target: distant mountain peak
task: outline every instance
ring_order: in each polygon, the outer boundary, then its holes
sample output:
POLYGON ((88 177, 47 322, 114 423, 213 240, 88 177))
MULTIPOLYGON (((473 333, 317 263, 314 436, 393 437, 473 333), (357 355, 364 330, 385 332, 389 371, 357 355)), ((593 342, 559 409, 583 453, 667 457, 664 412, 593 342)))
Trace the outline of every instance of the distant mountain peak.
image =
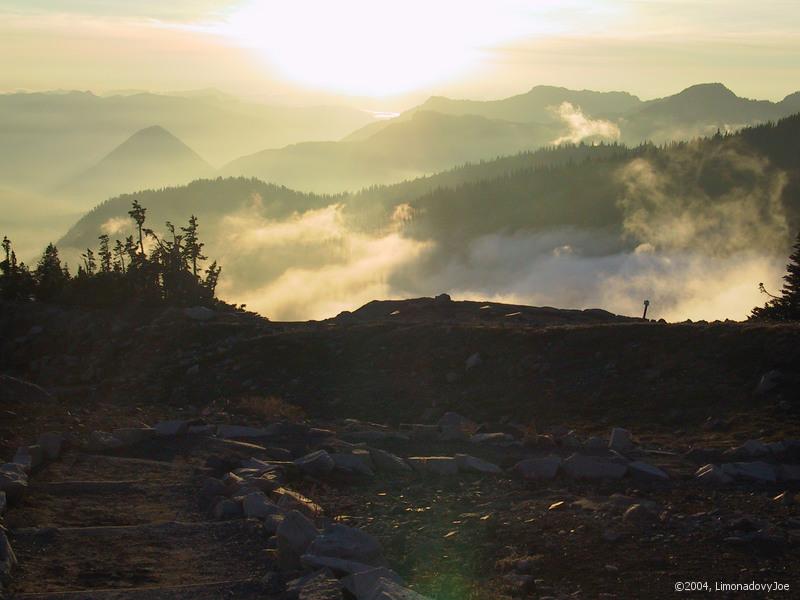
POLYGON ((713 83, 703 83, 690 86, 675 95, 678 97, 717 98, 721 97, 736 98, 736 94, 722 83, 715 82, 713 83))

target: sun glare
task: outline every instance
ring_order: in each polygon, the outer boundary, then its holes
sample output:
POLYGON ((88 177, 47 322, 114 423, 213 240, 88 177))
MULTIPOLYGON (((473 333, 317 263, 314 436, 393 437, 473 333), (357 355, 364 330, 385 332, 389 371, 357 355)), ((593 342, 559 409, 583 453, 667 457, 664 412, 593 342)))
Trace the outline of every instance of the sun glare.
POLYGON ((240 8, 214 29, 234 43, 249 48, 289 79, 307 86, 355 95, 383 96, 401 93, 451 80, 480 65, 491 47, 523 36, 545 31, 544 21, 533 18, 531 6, 542 4, 512 0, 492 2, 466 0, 407 0, 403 2, 389 2, 377 0, 298 0, 283 3, 265 2, 254 0, 240 8))

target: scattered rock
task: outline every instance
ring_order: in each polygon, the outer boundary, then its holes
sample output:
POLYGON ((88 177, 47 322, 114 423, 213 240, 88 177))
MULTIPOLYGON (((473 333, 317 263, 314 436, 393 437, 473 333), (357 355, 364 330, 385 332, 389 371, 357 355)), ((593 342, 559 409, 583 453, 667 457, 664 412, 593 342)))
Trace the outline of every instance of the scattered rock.
POLYGON ((429 474, 442 475, 454 475, 458 473, 458 465, 456 461, 453 457, 439 456, 430 456, 426 457, 409 457, 408 461, 416 472, 429 474))
POLYGON ((297 492, 282 487, 275 490, 274 494, 279 498, 277 503, 278 507, 286 511, 297 510, 309 517, 314 517, 323 513, 321 507, 308 498, 297 492))
POLYGON ((243 516, 242 503, 232 499, 222 498, 215 505, 213 511, 214 518, 218 520, 226 520, 239 518, 243 516))
POLYGON ((7 497, 5 492, 4 491, 0 491, 0 517, 2 517, 5 512, 7 508, 7 497))
POLYGON ((110 433, 102 431, 94 431, 89 435, 88 444, 88 450, 95 452, 103 452, 121 448, 125 446, 124 442, 110 433))
POLYGON ((298 600, 342 600, 342 590, 339 581, 328 571, 324 571, 314 575, 300 587, 298 595, 298 600))
POLYGON ((440 419, 437 424, 442 440, 454 440, 463 441, 467 440, 474 434, 478 427, 475 423, 465 417, 454 412, 446 412, 440 419))
POLYGON ((760 461, 746 462, 727 463, 722 465, 723 472, 734 478, 743 479, 758 482, 769 482, 773 483, 777 480, 775 468, 770 464, 760 461))
POLYGON ((285 517, 277 529, 276 533, 279 565, 284 569, 289 570, 297 569, 301 566, 300 557, 304 555, 311 544, 320 533, 311 521, 297 510, 292 510, 285 517))
POLYGON ((334 460, 328 452, 324 450, 318 450, 295 460, 294 464, 300 468, 305 473, 312 476, 323 476, 331 472, 335 467, 334 460))
POLYGON ((576 479, 620 479, 627 473, 627 466, 611 460, 577 454, 574 454, 562 462, 562 467, 567 476, 576 479))
POLYGON ((244 439, 259 438, 269 436, 270 434, 269 430, 262 428, 234 425, 226 425, 218 425, 216 435, 221 438, 226 439, 244 439))
POLYGON ((637 503, 630 506, 623 515, 623 522, 630 524, 643 525, 649 525, 657 522, 658 518, 656 514, 652 512, 645 506, 637 503))
POLYGON ((782 481, 789 482, 796 482, 800 481, 800 465, 794 464, 782 464, 777 466, 777 478, 782 481))
MULTIPOLYGON (((10 577, 11 572, 18 563, 16 556, 9 542, 5 532, 1 527, 0 529, 0 583, 6 583, 10 577)), ((2 588, 0 588, 0 592, 2 592, 2 588)))
POLYGON ((362 454, 358 453, 350 454, 334 453, 330 455, 334 463, 335 469, 354 476, 373 477, 374 473, 372 466, 372 462, 369 453, 362 454))
POLYGON ((588 438, 584 446, 587 451, 592 452, 601 452, 606 450, 608 446, 606 442, 602 438, 595 436, 591 436, 593 437, 588 438))
POLYGON ((156 432, 153 428, 145 427, 134 428, 119 428, 112 431, 113 436, 122 441, 124 445, 128 446, 138 444, 155 436, 156 432))
POLYGON ((762 395, 768 394, 777 391, 782 382, 783 374, 778 370, 771 370, 763 375, 760 379, 755 391, 757 394, 762 395))
POLYGON ((371 535, 359 529, 337 523, 332 525, 314 540, 308 548, 308 553, 317 556, 324 556, 354 561, 377 566, 383 561, 382 550, 379 542, 371 535))
POLYGON ((404 587, 389 579, 381 578, 376 585, 373 593, 367 600, 428 600, 427 598, 409 589, 404 587))
POLYGON ((504 585, 511 591, 513 596, 525 596, 531 593, 535 588, 534 578, 532 575, 514 572, 504 574, 503 581, 504 585))
POLYGON ((325 556, 318 556, 308 553, 301 556, 301 563, 304 568, 310 569, 329 568, 337 573, 350 574, 367 571, 374 568, 374 566, 354 561, 325 556))
POLYGON ((608 448, 623 453, 633 450, 634 446, 631 433, 625 429, 616 427, 611 430, 608 448))
POLYGON ((199 492, 201 497, 205 499, 210 499, 219 496, 224 496, 229 493, 229 489, 221 480, 209 477, 205 481, 199 492))
POLYGON ((499 432, 495 432, 491 433, 476 433, 470 437, 470 442, 478 444, 492 444, 502 446, 506 446, 514 443, 515 439, 511 434, 499 432))
POLYGON ((402 458, 383 450, 374 448, 370 448, 369 450, 372 461, 375 467, 378 471, 397 472, 408 472, 412 470, 410 466, 402 458))
POLYGON ((365 600, 370 598, 374 595, 381 578, 392 581, 401 586, 403 582, 399 575, 390 569, 383 567, 379 567, 355 573, 347 576, 341 580, 342 586, 355 596, 356 600, 365 600))
POLYGON ((725 485, 731 483, 732 479, 721 467, 713 464, 706 464, 698 469, 695 473, 695 479, 706 485, 725 485))
POLYGON ((32 446, 22 446, 18 448, 12 462, 20 465, 28 472, 39 467, 43 464, 45 455, 41 447, 37 445, 32 446))
POLYGON ((156 436, 167 437, 171 437, 183 435, 187 433, 189 426, 189 421, 181 420, 169 420, 167 421, 160 422, 153 426, 156 436))
POLYGON ((491 474, 498 474, 502 472, 499 466, 484 460, 465 454, 455 454, 455 459, 459 470, 463 472, 469 472, 491 474))
POLYGON ((262 492, 254 492, 244 496, 242 500, 242 506, 244 515, 248 518, 264 519, 270 515, 282 513, 281 509, 262 492))
POLYGON ((634 461, 628 464, 628 468, 630 473, 633 477, 643 479, 664 481, 669 480, 669 475, 659 468, 642 461, 634 461))
POLYGON ((534 480, 542 479, 549 480, 555 477, 562 463, 562 459, 554 454, 546 457, 525 459, 519 462, 514 466, 514 470, 524 478, 534 480))

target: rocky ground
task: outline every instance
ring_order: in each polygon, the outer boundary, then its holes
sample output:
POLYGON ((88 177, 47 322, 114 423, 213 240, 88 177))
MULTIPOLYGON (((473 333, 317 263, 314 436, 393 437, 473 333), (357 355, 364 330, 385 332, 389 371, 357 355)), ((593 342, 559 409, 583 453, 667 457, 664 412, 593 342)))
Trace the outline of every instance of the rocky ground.
MULTIPOLYGON (((733 323, 658 324, 617 318, 602 312, 558 311, 437 300, 376 304, 322 323, 270 323, 246 312, 197 310, 112 313, 37 307, 3 307, 0 441, 8 504, 4 522, 17 560, 6 589, 19 598, 394 598, 413 597, 410 590, 431 598, 616 598, 673 596, 676 583, 767 583, 800 586, 792 566, 800 555, 800 430, 798 388, 800 327, 733 323), (383 576, 403 582, 383 589, 356 590, 341 564, 320 564, 319 556, 384 567, 383 576), (65 441, 61 458, 32 468, 50 437, 35 443, 42 432, 59 432, 65 441), (360 543, 346 551, 330 541, 332 524, 351 528, 360 543), (291 531, 306 531, 307 547, 287 545, 291 531), (146 427, 169 419, 181 421, 175 431, 146 427)), ((763 592, 762 597, 793 597, 790 590, 763 592)))

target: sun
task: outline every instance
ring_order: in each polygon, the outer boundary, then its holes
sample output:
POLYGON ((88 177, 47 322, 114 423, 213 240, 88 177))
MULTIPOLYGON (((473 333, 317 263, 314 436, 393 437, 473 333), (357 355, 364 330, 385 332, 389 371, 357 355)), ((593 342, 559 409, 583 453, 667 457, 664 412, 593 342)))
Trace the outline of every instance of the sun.
POLYGON ((536 21, 521 17, 520 7, 527 3, 516 0, 499 0, 492 2, 465 0, 406 0, 400 3, 380 0, 296 0, 279 2, 251 0, 230 14, 215 30, 235 44, 249 48, 272 69, 277 69, 285 78, 306 86, 353 95, 384 96, 399 94, 452 80, 479 66, 492 46, 531 33, 536 21))

